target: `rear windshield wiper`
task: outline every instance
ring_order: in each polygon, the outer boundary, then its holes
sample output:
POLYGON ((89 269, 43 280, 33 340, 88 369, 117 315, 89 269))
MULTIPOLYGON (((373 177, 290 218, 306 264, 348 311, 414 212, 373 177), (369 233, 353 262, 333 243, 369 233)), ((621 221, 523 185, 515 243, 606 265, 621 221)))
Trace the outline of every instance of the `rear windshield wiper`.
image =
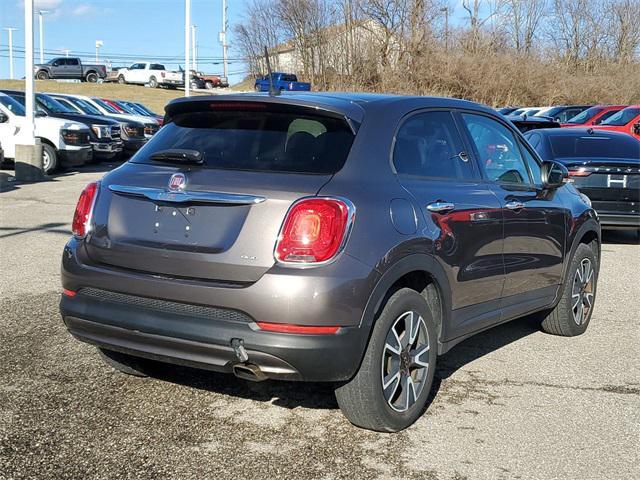
POLYGON ((152 160, 167 162, 185 163, 192 164, 203 164, 203 155, 200 151, 187 149, 165 149, 151 154, 149 158, 152 160))

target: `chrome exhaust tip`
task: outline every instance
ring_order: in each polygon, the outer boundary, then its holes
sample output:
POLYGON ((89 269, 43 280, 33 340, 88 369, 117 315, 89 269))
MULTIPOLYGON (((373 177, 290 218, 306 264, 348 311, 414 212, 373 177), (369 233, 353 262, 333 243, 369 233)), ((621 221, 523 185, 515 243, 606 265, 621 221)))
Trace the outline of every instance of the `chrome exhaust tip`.
POLYGON ((251 364, 245 363, 233 365, 233 372, 236 377, 246 380, 256 382, 264 381, 268 378, 262 370, 258 366, 251 364))

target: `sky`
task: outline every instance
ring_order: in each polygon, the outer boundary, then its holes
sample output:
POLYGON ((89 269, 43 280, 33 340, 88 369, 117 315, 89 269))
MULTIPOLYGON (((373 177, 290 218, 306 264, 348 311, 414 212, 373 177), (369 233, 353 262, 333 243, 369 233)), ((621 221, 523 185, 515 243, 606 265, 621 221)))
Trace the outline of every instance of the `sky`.
MULTIPOLYGON (((177 69, 184 55, 184 0, 34 0, 36 9, 46 10, 44 17, 44 43, 45 61, 56 56, 64 56, 64 50, 70 50, 69 56, 79 56, 85 61, 95 62, 95 40, 103 40, 103 45, 100 49, 100 62, 111 59, 114 66, 128 66, 137 60, 158 61, 171 69, 177 69)), ((207 73, 222 73, 222 48, 218 37, 222 21, 222 0, 191 0, 191 23, 197 25, 198 57, 203 58, 198 64, 198 69, 207 73)), ((13 32, 14 60, 14 78, 22 78, 24 74, 23 50, 24 44, 24 0, 0 0, 0 49, 0 78, 9 78, 8 33, 4 27, 16 27, 20 30, 13 32)), ((227 0, 228 30, 226 43, 233 44, 232 26, 242 18, 246 0, 227 0)), ((246 75, 245 66, 238 58, 238 52, 229 47, 229 77, 232 84, 241 80, 246 75)), ((39 41, 38 14, 34 19, 34 62, 39 63, 39 41)))

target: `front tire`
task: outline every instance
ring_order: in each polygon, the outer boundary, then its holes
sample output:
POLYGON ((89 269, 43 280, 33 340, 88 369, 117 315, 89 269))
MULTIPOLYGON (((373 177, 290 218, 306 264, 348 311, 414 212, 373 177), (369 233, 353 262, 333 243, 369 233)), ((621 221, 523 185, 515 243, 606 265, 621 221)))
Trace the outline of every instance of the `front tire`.
POLYGON ((212 82, 210 81, 206 81, 205 84, 205 88, 209 90, 213 89, 214 87, 212 82))
POLYGON ((595 300, 598 270, 598 262, 592 249, 589 245, 579 244, 571 261, 563 287, 561 299, 555 307, 542 322, 542 329, 548 333, 561 336, 576 336, 585 332, 591 319, 595 300))
POLYGON ((359 427, 382 432, 397 432, 413 424, 423 413, 434 378, 437 354, 437 337, 435 324, 426 300, 414 290, 403 288, 394 293, 388 300, 374 326, 371 337, 360 368, 352 380, 336 389, 335 394, 340 408, 349 421, 359 427))
POLYGON ((125 78, 123 75, 119 75, 117 80, 118 84, 122 84, 121 85, 126 83, 125 78))
POLYGON ((55 148, 48 144, 42 142, 43 154, 43 170, 46 174, 50 174, 56 171, 59 167, 58 156, 55 148))
POLYGON ((36 78, 39 80, 47 80, 49 79, 49 75, 47 71, 43 70, 42 70, 37 73, 36 78))

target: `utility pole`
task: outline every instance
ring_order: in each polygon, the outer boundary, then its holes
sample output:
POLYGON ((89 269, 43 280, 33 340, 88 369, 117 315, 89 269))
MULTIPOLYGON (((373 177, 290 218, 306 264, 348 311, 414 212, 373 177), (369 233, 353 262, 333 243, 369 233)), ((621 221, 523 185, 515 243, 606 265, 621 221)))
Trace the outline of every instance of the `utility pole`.
POLYGON ((191 14, 190 10, 190 0, 185 0, 185 24, 184 29, 185 35, 184 50, 185 48, 184 77, 184 87, 185 97, 190 97, 190 80, 191 76, 190 71, 190 26, 190 18, 191 14))
POLYGON ((440 9, 441 12, 444 12, 445 16, 445 51, 449 51, 449 7, 447 6, 440 9))
POLYGON ((67 57, 68 59, 70 51, 69 49, 66 49, 62 51, 65 53, 65 57, 67 57))
POLYGON ((228 80, 228 69, 227 46, 226 34, 227 28, 227 0, 222 0, 222 30, 220 34, 220 40, 222 44, 223 54, 223 76, 228 80))
POLYGON ((13 31, 19 30, 17 28, 13 27, 6 27, 3 29, 8 31, 9 39, 9 65, 10 73, 9 78, 12 79, 14 78, 14 72, 13 51, 13 43, 12 39, 13 35, 13 31))
POLYGON ((38 11, 39 19, 39 44, 40 64, 44 63, 44 47, 43 49, 44 41, 43 18, 44 13, 45 14, 49 12, 45 10, 40 10, 38 11))
POLYGON ((101 40, 96 40, 95 43, 95 62, 98 63, 99 63, 99 48, 103 46, 103 41, 101 40))
POLYGON ((192 49, 192 57, 193 70, 196 71, 198 70, 197 55, 197 48, 196 33, 197 25, 191 25, 191 31, 192 39, 191 37, 192 49))

